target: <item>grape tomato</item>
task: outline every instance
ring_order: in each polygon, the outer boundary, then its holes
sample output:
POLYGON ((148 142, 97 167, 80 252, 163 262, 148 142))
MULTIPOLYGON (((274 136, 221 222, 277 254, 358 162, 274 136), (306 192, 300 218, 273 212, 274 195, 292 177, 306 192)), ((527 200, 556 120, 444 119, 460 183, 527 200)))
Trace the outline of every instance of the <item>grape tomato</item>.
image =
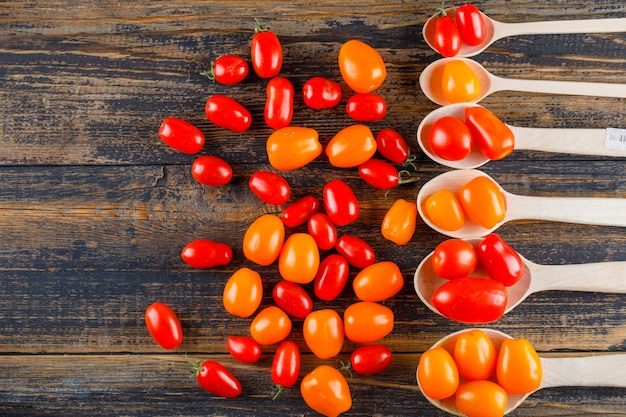
POLYGON ((228 54, 219 57, 212 62, 210 70, 202 73, 212 80, 221 84, 228 85, 236 84, 242 81, 247 77, 249 70, 249 66, 246 60, 240 56, 228 54))
POLYGON ((524 394, 532 392, 539 388, 542 377, 542 367, 540 358, 534 348, 527 339, 504 339, 500 347, 498 355, 496 373, 498 384, 504 388, 509 394, 524 394))
POLYGON ((333 108, 339 104, 342 96, 341 86, 335 81, 322 77, 317 76, 309 79, 303 84, 303 97, 305 105, 313 109, 318 110, 333 108))
POLYGON ((227 312, 235 316, 245 318, 251 316, 258 308, 262 300, 263 292, 263 285, 261 277, 259 273, 246 267, 242 267, 232 274, 224 287, 223 294, 223 304, 227 312))
POLYGON ((313 305, 313 301, 305 289, 296 283, 284 280, 282 280, 275 285, 272 292, 273 299, 277 306, 293 317, 303 319, 312 311, 313 305))
POLYGON ((319 365, 314 369, 303 377, 300 386, 300 390, 302 398, 311 409, 324 416, 331 417, 336 417, 340 414, 349 410, 352 406, 352 398, 348 383, 340 371, 328 365, 319 365))
POLYGON ((494 114, 485 108, 480 106, 470 106, 465 109, 465 122, 469 129, 476 145, 486 158, 493 160, 498 160, 503 158, 510 154, 514 149, 515 143, 515 138, 511 129, 494 114))
POLYGON ((397 294, 402 288, 404 284, 404 279, 401 271, 397 264, 391 261, 382 261, 370 265, 360 271, 353 280, 353 288, 356 296, 359 300, 375 302, 383 301, 397 294))
POLYGON ((480 97, 481 91, 481 87, 479 78, 465 62, 457 60, 452 60, 444 64, 441 76, 441 90, 450 103, 471 102, 480 97))
POLYGON ((215 242, 207 239, 198 239, 189 243, 182 249, 181 256, 182 259, 186 264, 195 268, 210 268, 218 266, 227 265, 232 260, 232 248, 227 244, 219 242, 215 242))
POLYGON ((192 367, 192 373, 195 377, 198 384, 208 392, 221 397, 228 398, 232 398, 236 397, 242 393, 242 387, 237 378, 220 363, 212 360, 208 360, 197 364, 188 359, 187 361, 192 367))
POLYGON ((307 284, 315 278, 319 265, 320 259, 318 247, 313 237, 306 233, 294 233, 289 236, 284 243, 279 256, 278 263, 279 272, 282 278, 289 281, 301 284, 307 284))
POLYGON ((170 350, 174 349, 182 343, 183 337, 183 333, 180 321, 175 312, 166 304, 159 302, 154 302, 145 310, 145 323, 150 335, 163 349, 170 350))
POLYGON ((249 111, 240 103, 236 100, 228 96, 216 94, 208 98, 205 107, 205 112, 207 119, 217 126, 229 130, 240 133, 245 132, 250 126, 252 122, 252 117, 249 111))
POLYGON ((341 255, 333 253, 324 258, 321 262, 314 280, 314 293, 320 300, 331 301, 335 299, 343 290, 348 280, 349 274, 349 265, 347 260, 341 255))
POLYGON ((280 343, 276 350, 272 361, 271 370, 271 377, 273 382, 279 387, 277 391, 273 396, 273 399, 276 399, 283 389, 295 385, 299 376, 300 370, 300 350, 295 342, 288 340, 280 343))
POLYGON ((489 178, 484 176, 478 176, 462 186, 458 193, 461 206, 466 216, 475 223, 485 228, 489 229, 504 221, 506 213, 506 201, 504 195, 497 184, 489 178))
POLYGON ((379 303, 364 301, 359 301, 347 307, 344 312, 344 324, 345 336, 350 340, 356 343, 374 343, 388 335, 394 329, 394 314, 391 309, 379 303))
POLYGON ((278 129, 286 127, 290 124, 293 116, 294 104, 294 89, 293 85, 287 78, 281 77, 275 77, 270 79, 266 86, 266 101, 264 111, 264 118, 267 125, 274 129, 278 129))
POLYGON ((166 144, 182 153, 189 154, 196 154, 201 150, 205 143, 205 136, 196 126, 182 119, 173 117, 168 117, 163 120, 158 132, 159 136, 166 144))
POLYGON ((497 234, 491 233, 484 237, 479 243, 477 249, 477 253, 481 264, 490 278, 501 282, 507 287, 515 284, 522 278, 524 271, 524 264, 519 254, 511 247, 497 234))
POLYGON ((303 167, 321 155, 323 149, 319 139, 319 134, 316 129, 296 126, 288 126, 275 130, 268 138, 266 144, 266 150, 269 162, 272 167, 280 171, 291 170, 303 167))
POLYGON ((431 260, 433 271, 442 278, 447 279, 452 279, 466 277, 472 274, 478 265, 478 256, 476 250, 473 245, 468 242, 461 239, 448 239, 438 244, 435 248, 431 260))
POLYGON ((339 254, 343 256, 347 260, 349 264, 357 268, 362 269, 372 265, 376 260, 376 256, 372 247, 364 240, 356 236, 344 234, 338 238, 335 248, 339 254))
POLYGON ((249 226, 244 235, 243 244, 243 252, 245 257, 249 260, 261 266, 267 266, 273 263, 278 257, 284 243, 285 233, 285 228, 284 224, 280 218, 271 214, 264 214, 259 217, 249 226))
POLYGON ((320 203, 318 199, 312 195, 308 195, 291 204, 285 208, 281 214, 281 219, 286 226, 291 228, 296 227, 306 222, 314 214, 318 211, 320 203))
POLYGON ((323 200, 325 209, 328 216, 332 223, 337 226, 343 226, 355 222, 358 218, 360 211, 359 203, 356 196, 348 184, 341 180, 335 179, 325 184, 323 191, 323 200))
POLYGON ((250 331, 252 338, 262 345, 270 345, 278 343, 287 338, 292 328, 292 322, 286 313, 277 306, 268 306, 262 310, 255 316, 250 325, 250 331))
POLYGON ((326 359, 334 357, 338 355, 343 347, 344 339, 344 325, 340 315, 334 309, 321 309, 312 312, 304 318, 303 329, 303 334, 305 342, 313 354, 322 359, 326 359))
POLYGON ((445 14, 445 10, 442 9, 440 15, 436 18, 434 33, 434 47, 443 57, 453 57, 459 53, 462 45, 461 35, 457 26, 453 18, 445 14))
POLYGON ((248 336, 229 336, 226 341, 227 349, 232 357, 241 362, 250 364, 255 363, 260 359, 262 351, 260 344, 252 338, 248 336))
POLYGON ((376 141, 372 132, 368 126, 361 124, 356 124, 344 128, 333 136, 326 146, 325 153, 331 165, 335 167, 344 168, 356 167, 371 158, 375 153, 377 149, 376 141))
POLYGON ((255 73, 261 78, 266 79, 274 77, 279 74, 282 67, 283 59, 283 52, 281 42, 275 33, 264 26, 257 20, 255 28, 255 33, 252 38, 250 54, 252 67, 255 73))
POLYGON ((441 347, 434 347, 423 353, 420 357, 417 372, 417 378, 420 387, 424 394, 430 398, 440 400, 451 397, 455 394, 459 385, 459 375, 457 366, 452 356, 448 351, 441 347))
POLYGON ((222 186, 227 184, 231 181, 233 173, 231 166, 225 161, 217 156, 205 155, 196 158, 192 164, 191 172, 194 179, 203 185, 212 186, 222 186))
MULTIPOLYGON (((335 226, 329 216, 322 212, 311 215, 307 223, 308 233, 314 238, 317 245, 320 250, 329 250, 335 247, 337 239, 337 231, 335 226)), ((336 217, 339 217, 339 213, 336 213, 336 217)))
POLYGON ((387 110, 387 103, 383 97, 374 93, 357 93, 349 98, 346 105, 346 113, 353 119, 363 122, 375 122, 381 120, 385 117, 387 110))
POLYGON ((476 380, 461 384, 458 388, 455 398, 455 404, 459 410, 469 417, 502 417, 505 412, 508 399, 508 395, 504 389, 495 382, 488 380, 476 380))
POLYGON ((392 352, 387 346, 379 344, 359 346, 357 349, 353 351, 350 357, 350 363, 353 370, 362 375, 371 375, 380 373, 389 367, 392 361, 392 352))
POLYGON ((407 143, 402 134, 395 130, 387 128, 380 130, 376 136, 377 150, 383 157, 397 164, 402 164, 408 159, 410 151, 407 143))
POLYGON ((248 182, 250 190, 260 199, 264 202, 273 205, 282 205, 286 203, 290 197, 291 189, 289 183, 280 175, 270 171, 257 171, 252 174, 248 182))
POLYGON ((381 226, 381 233, 384 238, 398 245, 404 245, 408 243, 413 236, 415 231, 418 211, 416 202, 402 199, 397 199, 388 210, 383 219, 381 226))
POLYGON ((501 283, 492 279, 476 277, 464 277, 450 280, 438 287, 433 294, 431 300, 432 304, 444 317, 462 323, 487 323, 495 321, 502 317, 506 308, 508 297, 506 287, 501 283))
POLYGON ((465 214, 458 198, 454 193, 447 189, 440 189, 426 198, 423 209, 426 217, 438 227, 445 230, 452 231, 460 229, 465 223, 465 214))
POLYGON ((380 54, 371 46, 361 41, 353 39, 348 41, 341 46, 338 58, 339 67, 342 77, 348 86, 354 91, 358 93, 369 93, 378 88, 384 81, 386 77, 386 66, 380 54))
POLYGON ((456 9, 455 19, 462 41, 469 46, 476 46, 482 43, 486 39, 487 33, 485 18, 476 6, 472 4, 464 4, 456 9))
POLYGON ((457 337, 454 348, 453 356, 458 368, 460 377, 466 380, 481 380, 488 379, 495 374, 498 354, 494 345, 490 338, 481 329, 473 329, 460 333, 457 337))
POLYGON ((443 159, 453 161, 458 161, 464 159, 469 156, 472 150, 474 141, 471 131, 464 121, 454 116, 444 116, 435 121, 428 133, 428 145, 432 153, 443 159))

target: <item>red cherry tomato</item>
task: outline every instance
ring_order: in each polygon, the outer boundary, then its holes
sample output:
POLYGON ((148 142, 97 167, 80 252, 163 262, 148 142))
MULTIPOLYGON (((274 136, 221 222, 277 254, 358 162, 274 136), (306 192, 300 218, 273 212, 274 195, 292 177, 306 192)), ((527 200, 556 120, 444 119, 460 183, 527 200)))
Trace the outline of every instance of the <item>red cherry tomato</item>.
POLYGON ((273 382, 277 385, 277 389, 273 395, 273 399, 276 399, 284 389, 292 386, 296 383, 299 376, 300 368, 300 351, 297 345, 292 341, 283 341, 277 348, 273 358, 271 369, 271 377, 273 382))
POLYGON ((176 348, 182 343, 183 335, 181 324, 177 316, 169 306, 160 302, 155 302, 146 309, 145 316, 145 321, 147 329, 154 340, 163 348, 169 350, 176 348))
POLYGON ((473 145, 473 138, 469 128, 461 119, 453 116, 444 116, 436 121, 432 126, 428 135, 428 145, 431 151, 437 156, 443 159, 453 161, 458 161, 464 159, 471 153, 473 145))
POLYGON ((252 120, 250 112, 241 104, 233 98, 223 95, 216 94, 210 97, 207 101, 205 107, 205 113, 209 121, 219 127, 239 133, 246 131, 250 127, 252 120))
POLYGON ((431 300, 435 308, 444 316, 452 320, 463 323, 487 323, 495 321, 502 317, 506 308, 508 297, 506 288, 502 283, 488 278, 464 277, 447 281, 434 292, 431 300))
POLYGON ((215 395, 226 398, 234 398, 241 394, 242 390, 241 384, 236 377, 221 364, 215 361, 210 360, 199 363, 194 363, 188 358, 187 361, 192 367, 192 373, 201 387, 207 391, 215 395))
POLYGON ((389 367, 392 361, 392 351, 386 346, 378 344, 360 346, 350 355, 350 361, 352 369, 356 372, 363 375, 371 375, 380 373, 389 367))
POLYGON ((277 306, 287 313, 296 318, 303 319, 312 311, 313 305, 313 301, 304 288, 293 282, 282 280, 275 285, 272 292, 273 299, 277 306))
POLYGON ((317 298, 326 301, 332 301, 342 292, 347 282, 349 275, 349 266, 348 262, 343 256, 336 254, 331 254, 324 258, 321 262, 314 280, 314 292, 317 298))
POLYGON ((234 358, 241 362, 250 364, 255 363, 259 360, 262 352, 260 344, 252 338, 248 336, 229 336, 226 341, 227 349, 233 358, 234 358))
POLYGON ((357 93, 350 97, 347 102, 346 109, 348 116, 356 120, 364 122, 374 122, 383 119, 387 111, 387 104, 384 98, 378 94, 370 93, 357 93))
POLYGON ((446 279, 450 279, 466 277, 472 274, 478 264, 478 257, 475 249, 469 242, 459 239, 449 239, 442 242, 436 246, 431 259, 433 271, 442 278, 446 279))
POLYGON ((275 173, 268 171, 257 171, 250 176, 249 183, 249 187, 256 196, 267 204, 278 205, 283 205, 288 201, 291 191, 291 189, 287 181, 281 176, 275 173))
POLYGON ((305 222, 314 214, 319 210, 319 200, 315 197, 310 195, 302 198, 286 207, 280 216, 285 226, 293 228, 299 226, 305 222))
POLYGON ((266 143, 266 149, 269 162, 274 169, 281 170, 293 170, 304 166, 319 156, 322 152, 322 146, 319 141, 319 134, 315 129, 303 127, 289 126, 274 131, 269 137, 266 143))
POLYGON ((375 253, 372 247, 364 240, 355 236, 349 235, 343 235, 338 238, 335 248, 339 254, 343 256, 348 261, 350 265, 360 269, 363 269, 375 263, 376 259, 375 253))
POLYGON ((484 237, 479 243, 477 250, 478 258, 481 264, 490 278, 499 281, 506 286, 512 286, 520 280, 524 271, 524 264, 519 254, 512 248, 498 235, 491 233, 484 237))
POLYGON ((221 84, 229 85, 236 84, 244 80, 248 74, 249 70, 248 64, 244 58, 236 55, 224 55, 219 57, 211 63, 211 69, 202 73, 202 74, 207 76, 208 78, 221 84))
POLYGON ((348 86, 354 91, 358 93, 369 93, 381 86, 386 77, 386 66, 381 56, 375 49, 361 41, 352 39, 343 44, 339 51, 338 62, 342 77, 348 86))
POLYGON ((397 169, 389 162, 379 159, 372 158, 359 165, 358 170, 360 177, 371 186, 383 190, 387 190, 395 187, 400 184, 404 184, 417 181, 417 177, 401 178, 397 169))
POLYGON ((472 4, 464 4, 456 9, 455 21, 461 37, 464 43, 471 46, 475 46, 481 44, 487 36, 485 19, 482 14, 476 6, 472 4))
POLYGON ((251 44, 251 59, 252 67, 256 74, 261 78, 271 78, 279 74, 282 66, 283 58, 283 52, 281 43, 275 33, 271 31, 266 27, 262 25, 256 20, 255 34, 252 39, 251 44))
POLYGON ((334 248, 337 238, 337 231, 335 226, 327 215, 323 213, 316 213, 309 218, 308 223, 308 232, 314 239, 319 249, 324 250, 328 250, 334 248))
POLYGON ((343 226, 355 222, 358 218, 360 210, 358 201, 354 193, 348 184, 341 180, 336 179, 325 184, 323 191, 323 201, 326 212, 332 223, 338 226, 343 226))
POLYGON ((435 24, 434 39, 434 45, 436 50, 444 57, 452 57, 458 54, 462 45, 462 41, 460 33, 453 19, 449 16, 445 14, 445 11, 441 10, 440 15, 437 19, 435 24))
POLYGON ((388 335, 394 329, 394 315, 392 310, 384 305, 372 302, 361 301, 353 304, 347 307, 344 312, 344 324, 345 336, 350 340, 356 343, 372 343, 377 341, 388 335))
POLYGON ((408 159, 409 153, 409 148, 407 143, 403 136, 398 132, 392 129, 382 129, 376 136, 377 149, 382 156, 391 161, 397 164, 402 164, 408 159))
POLYGON ((216 242, 206 239, 200 239, 191 242, 184 247, 181 253, 181 257, 186 264, 195 268, 211 268, 217 266, 221 266, 230 263, 232 256, 232 248, 228 245, 224 243, 216 242))
POLYGON ((274 77, 267 83, 266 90, 266 100, 264 112, 264 117, 266 122, 269 127, 276 129, 282 128, 288 126, 291 122, 293 114, 294 104, 294 88, 292 84, 287 78, 279 77, 274 77))
POLYGON ((484 155, 491 160, 498 160, 504 158, 514 150, 515 142, 514 134, 506 124, 490 111, 483 107, 477 106, 469 106, 465 111, 466 123, 472 135, 477 146, 484 155))
POLYGON ((303 97, 305 105, 316 110, 327 109, 335 107, 340 102, 342 94, 340 85, 336 82, 323 77, 313 77, 306 81, 303 86, 303 97))
POLYGON ((164 119, 159 129, 158 133, 160 137, 166 144, 180 152, 187 154, 196 154, 201 150, 205 142, 205 136, 196 126, 184 120, 173 117, 169 117, 164 119))
POLYGON ((195 180, 202 184, 210 186, 222 186, 228 184, 232 178, 233 173, 231 167, 227 162, 220 158, 215 156, 206 155, 196 158, 192 164, 191 173, 195 180))

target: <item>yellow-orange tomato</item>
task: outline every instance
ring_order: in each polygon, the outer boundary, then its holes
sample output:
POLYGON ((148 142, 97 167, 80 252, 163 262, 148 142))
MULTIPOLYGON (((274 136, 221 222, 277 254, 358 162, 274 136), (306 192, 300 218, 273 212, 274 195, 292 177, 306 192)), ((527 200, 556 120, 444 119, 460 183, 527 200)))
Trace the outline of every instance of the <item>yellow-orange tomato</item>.
POLYGON ((490 338, 481 329, 473 329, 459 334, 456 341, 453 356, 458 368, 461 377, 469 381, 473 380, 488 379, 495 373, 498 354, 490 338))
POLYGON ((542 367, 540 359, 537 353, 528 340, 524 339, 505 339, 500 346, 497 362, 496 372, 498 384, 504 388, 509 394, 523 394, 535 391, 539 387, 542 377, 542 367))
POLYGON ((294 233, 288 237, 283 246, 279 256, 278 263, 280 274, 285 280, 301 284, 306 284, 314 280, 319 267, 320 257, 318 247, 313 237, 306 233, 294 233))
POLYGON ((377 147, 375 137, 368 126, 360 124, 356 124, 347 127, 338 132, 327 144, 325 152, 332 166, 343 168, 355 167, 370 159, 375 154, 377 147))
POLYGON ((357 343, 372 343, 386 336, 393 330, 394 324, 394 314, 392 310, 385 306, 374 302, 361 301, 348 306, 344 312, 344 324, 345 336, 350 340, 357 343))
POLYGON ((336 417, 342 413, 348 411, 352 406, 352 399, 349 387, 345 378, 340 371, 328 365, 320 365, 302 378, 300 389, 302 397, 306 404, 315 411, 327 417, 336 417))
POLYGON ((383 220, 381 228, 381 232, 384 238, 393 242, 398 245, 403 245, 408 243, 411 239, 414 233, 416 226, 417 210, 417 206, 416 202, 402 199, 397 199, 387 212, 383 220))
POLYGON ((261 276, 255 271, 245 267, 236 271, 229 279, 224 287, 223 296, 223 304, 226 310, 231 314, 243 318, 251 316, 258 308, 262 300, 263 288, 261 276))
POLYGON ((382 58, 378 52, 370 46, 358 40, 350 40, 342 45, 339 53, 338 60, 340 70, 342 77, 351 89, 358 93, 368 93, 376 89, 382 84, 386 77, 386 67, 382 58))
POLYGON ((493 227, 504 220, 506 212, 506 203, 504 195, 496 183, 487 177, 479 176, 466 183, 459 191, 459 200, 462 208, 466 216, 471 220, 481 226, 489 229, 493 227))
POLYGON ((274 131, 269 137, 266 144, 267 153, 270 165, 278 170, 293 170, 304 166, 322 154, 322 146, 318 139, 319 137, 318 133, 315 129, 303 127, 289 126, 274 131))
POLYGON ((473 71, 465 62, 457 60, 452 60, 445 63, 443 67, 441 79, 441 87, 444 95, 451 103, 470 102, 476 99, 480 96, 481 88, 479 79, 473 71))
POLYGON ((477 380, 461 384, 458 388, 455 399, 455 404, 459 410, 469 417, 503 417, 508 399, 506 391, 496 383, 488 380, 477 380))
POLYGON ((262 266, 267 266, 273 263, 278 257, 284 243, 285 233, 284 225, 281 219, 277 216, 270 214, 264 214, 255 220, 248 228, 244 236, 243 243, 243 252, 245 257, 251 261, 262 266))
POLYGON ((342 320, 338 313, 331 309, 323 309, 311 312, 306 317, 303 324, 303 335, 306 343, 310 350, 319 358, 326 359, 334 357, 340 353, 344 340, 344 329, 342 320))
POLYGON ((253 339, 262 345, 270 345, 278 343, 287 338, 292 328, 292 323, 287 314, 279 308, 275 306, 269 306, 260 311, 253 320, 250 326, 250 332, 253 339))
POLYGON ((433 399, 439 400, 447 398, 454 395, 459 385, 459 375, 457 366, 452 356, 448 351, 441 347, 436 347, 428 350, 421 355, 418 366, 417 373, 417 378, 420 388, 425 395, 433 399))
POLYGON ((353 280, 353 287, 355 294, 359 300, 374 302, 386 300, 399 292, 402 288, 404 284, 404 279, 399 267, 394 262, 388 261, 381 261, 368 266, 360 271, 353 280))
POLYGON ((452 231, 460 229, 465 223, 465 215, 462 207, 456 195, 448 189, 440 189, 426 198, 423 209, 427 218, 440 228, 445 230, 452 231))

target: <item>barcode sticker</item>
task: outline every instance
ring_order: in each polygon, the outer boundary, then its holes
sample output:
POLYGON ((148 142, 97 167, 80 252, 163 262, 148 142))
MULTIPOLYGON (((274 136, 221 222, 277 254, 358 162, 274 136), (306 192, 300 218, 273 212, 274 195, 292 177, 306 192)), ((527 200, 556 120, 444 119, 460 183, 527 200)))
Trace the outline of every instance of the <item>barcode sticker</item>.
POLYGON ((626 129, 606 128, 605 144, 605 148, 609 149, 620 150, 626 150, 626 129))

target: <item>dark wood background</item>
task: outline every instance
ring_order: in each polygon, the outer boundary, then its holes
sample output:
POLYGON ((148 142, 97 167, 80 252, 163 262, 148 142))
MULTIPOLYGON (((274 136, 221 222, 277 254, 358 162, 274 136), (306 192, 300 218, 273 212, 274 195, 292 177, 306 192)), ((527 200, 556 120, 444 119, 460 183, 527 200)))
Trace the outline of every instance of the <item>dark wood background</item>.
MULTIPOLYGON (((334 169, 323 156, 302 170, 283 173, 294 189, 292 200, 310 193, 320 196, 325 181, 341 177, 354 187, 363 209, 358 222, 340 230, 366 239, 376 251, 378 259, 397 261, 406 279, 405 289, 386 303, 396 313, 396 328, 384 341, 394 352, 393 365, 380 376, 348 378, 355 404, 346 416, 446 415, 426 402, 416 386, 415 371, 420 354, 447 333, 464 328, 430 312, 415 295, 411 281, 417 264, 444 238, 419 221, 411 243, 400 248, 381 238, 379 228, 386 210, 396 198, 414 199, 421 184, 447 169, 428 160, 416 145, 415 133, 421 118, 437 107, 422 94, 416 81, 424 66, 439 57, 421 40, 422 25, 440 3, 415 1, 269 2, 231 1, 15 1, 0 2, 0 414, 55 416, 314 416, 294 387, 272 402, 270 371, 273 347, 267 347, 257 365, 242 365, 230 358, 225 349, 226 336, 247 333, 250 320, 230 317, 220 303, 224 283, 237 268, 252 265, 244 259, 241 246, 245 228, 262 213, 278 213, 283 209, 262 204, 246 187, 251 172, 268 166, 264 145, 269 132, 262 119, 266 82, 251 74, 241 85, 224 87, 198 75, 211 59, 228 52, 248 56, 255 17, 272 28, 282 40, 285 58, 282 72, 299 90, 308 77, 319 75, 341 81, 344 97, 338 108, 319 112, 306 108, 298 96, 293 124, 318 128, 322 143, 351 122, 343 109, 350 90, 341 80, 336 57, 343 42, 359 38, 377 49, 385 60, 389 75, 379 91, 389 103, 388 117, 370 126, 375 132, 387 126, 403 133, 417 157, 418 183, 396 188, 387 195, 362 183, 355 169, 334 169), (200 126, 208 140, 201 154, 219 155, 233 165, 235 176, 229 185, 214 189, 199 185, 189 175, 193 158, 164 146, 156 132, 166 116, 179 116, 200 126), (201 390, 189 376, 185 355, 197 360, 213 358, 223 362, 243 383, 244 393, 236 399, 218 399, 201 390), (166 353, 151 340, 142 318, 146 307, 156 299, 170 304, 181 318, 186 339, 176 351, 166 353), (250 131, 237 135, 213 127, 202 112, 207 97, 221 92, 238 98, 254 115, 250 131), (181 247, 199 237, 230 243, 235 257, 229 266, 206 271, 189 269, 180 259, 181 247)), ((534 295, 491 327, 529 339, 543 356, 626 352, 626 309, 624 295, 554 291, 534 295)), ((626 83, 626 34, 582 34, 521 36, 502 40, 475 58, 493 72, 506 77, 626 83)), ((483 167, 509 191, 520 194, 624 198, 626 191, 624 159, 518 152, 483 167)), ((522 221, 505 226, 498 232, 523 255, 536 263, 559 264, 626 260, 626 232, 621 228, 522 221)), ((555 96, 506 92, 496 94, 481 103, 510 124, 534 127, 626 127, 625 99, 555 96)), ((487 14, 506 22, 545 20, 626 17, 626 4, 621 0, 495 0, 475 2, 487 14)), ((511 416, 626 415, 626 391, 607 388, 556 388, 537 391, 511 416)), ((298 320, 291 335, 303 350, 302 375, 320 362, 304 346, 298 320)), ((265 280, 264 306, 271 303, 270 289, 279 278, 276 266, 257 268, 265 280)), ((315 304, 342 310, 355 299, 349 287, 336 302, 315 304)), ((339 359, 346 360, 355 345, 347 342, 339 359)))

